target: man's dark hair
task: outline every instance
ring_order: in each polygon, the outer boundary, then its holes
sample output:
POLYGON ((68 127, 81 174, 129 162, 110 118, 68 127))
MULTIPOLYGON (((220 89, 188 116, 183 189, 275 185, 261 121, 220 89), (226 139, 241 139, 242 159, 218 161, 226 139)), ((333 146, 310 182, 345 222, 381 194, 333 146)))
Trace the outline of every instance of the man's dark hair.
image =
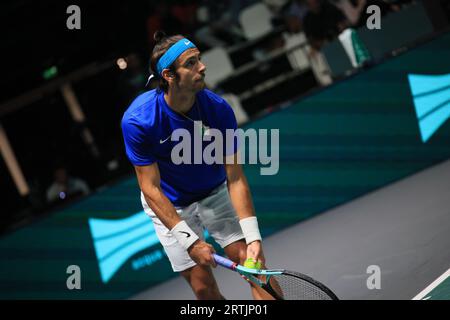
MULTIPOLYGON (((168 92, 168 82, 158 73, 157 68, 157 64, 160 58, 166 53, 169 48, 180 40, 184 38, 182 35, 176 35, 167 37, 163 31, 157 31, 154 35, 154 39, 156 44, 154 48, 151 56, 150 63, 151 70, 159 82, 158 87, 166 93, 168 92)), ((178 75, 176 72, 177 63, 176 61, 168 68, 173 75, 178 79, 178 75)))

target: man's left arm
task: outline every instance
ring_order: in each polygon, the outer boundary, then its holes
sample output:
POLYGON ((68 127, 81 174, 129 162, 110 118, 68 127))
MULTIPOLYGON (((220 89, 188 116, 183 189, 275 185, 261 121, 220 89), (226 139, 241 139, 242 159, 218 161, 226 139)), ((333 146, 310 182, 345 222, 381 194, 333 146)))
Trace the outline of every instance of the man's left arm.
POLYGON ((227 182, 228 190, 230 195, 231 201, 239 219, 241 227, 245 237, 246 242, 248 246, 247 251, 247 258, 252 258, 256 261, 261 261, 264 266, 265 260, 262 250, 261 237, 253 204, 250 189, 241 165, 238 162, 239 153, 232 156, 233 161, 226 161, 225 167, 227 176, 227 182))

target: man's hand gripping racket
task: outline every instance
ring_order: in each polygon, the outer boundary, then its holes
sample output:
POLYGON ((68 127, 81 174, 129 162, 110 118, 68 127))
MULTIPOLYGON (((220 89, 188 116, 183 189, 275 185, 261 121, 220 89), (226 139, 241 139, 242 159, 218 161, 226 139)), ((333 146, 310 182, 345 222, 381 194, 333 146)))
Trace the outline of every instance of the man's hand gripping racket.
POLYGON ((239 273, 245 279, 264 289, 268 293, 277 300, 338 300, 337 296, 328 288, 319 282, 307 276, 300 273, 281 269, 277 269, 269 270, 249 268, 238 264, 226 258, 213 254, 214 259, 218 265, 239 273))

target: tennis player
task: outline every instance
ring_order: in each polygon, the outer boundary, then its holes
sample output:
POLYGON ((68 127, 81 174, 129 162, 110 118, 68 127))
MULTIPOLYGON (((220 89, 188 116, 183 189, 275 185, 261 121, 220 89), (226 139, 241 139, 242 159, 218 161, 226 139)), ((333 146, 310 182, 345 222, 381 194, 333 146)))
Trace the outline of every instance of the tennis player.
MULTIPOLYGON (((206 88, 204 80, 206 67, 201 61, 201 54, 192 42, 180 35, 167 37, 163 32, 157 31, 154 36, 156 43, 151 56, 151 69, 158 82, 158 88, 141 94, 130 105, 122 118, 122 128, 127 156, 134 166, 141 191, 141 201, 145 212, 153 221, 157 235, 167 254, 174 272, 180 272, 187 281, 198 299, 225 299, 220 292, 211 268, 217 266, 211 254, 215 252, 214 247, 204 241, 204 227, 224 250, 227 256, 235 262, 242 264, 248 257, 265 265, 259 229, 248 184, 240 164, 237 163, 239 145, 236 138, 232 147, 224 148, 224 157, 231 157, 235 160, 229 165, 225 159, 222 163, 204 164, 183 163, 175 165, 172 156, 172 149, 178 142, 174 141, 172 134, 176 129, 184 128, 193 136, 201 121, 202 134, 207 134, 209 128, 219 129, 225 138, 225 129, 237 129, 237 123, 232 109, 226 101, 206 88)), ((262 288, 251 286, 252 294, 255 299, 271 299, 262 288)), ((203 140, 201 148, 202 153, 208 143, 203 140)))

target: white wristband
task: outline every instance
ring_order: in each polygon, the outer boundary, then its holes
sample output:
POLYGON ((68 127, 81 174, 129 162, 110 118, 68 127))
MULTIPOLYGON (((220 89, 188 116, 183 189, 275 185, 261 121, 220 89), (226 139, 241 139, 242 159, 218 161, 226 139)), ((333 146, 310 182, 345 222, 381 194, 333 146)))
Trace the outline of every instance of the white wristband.
POLYGON ((183 247, 183 248, 187 250, 193 243, 199 239, 199 237, 192 230, 184 220, 182 220, 176 225, 170 231, 171 233, 183 247))
POLYGON ((257 217, 253 216, 251 217, 245 218, 240 220, 239 222, 247 243, 248 244, 257 240, 262 240, 259 230, 257 219, 257 217))

